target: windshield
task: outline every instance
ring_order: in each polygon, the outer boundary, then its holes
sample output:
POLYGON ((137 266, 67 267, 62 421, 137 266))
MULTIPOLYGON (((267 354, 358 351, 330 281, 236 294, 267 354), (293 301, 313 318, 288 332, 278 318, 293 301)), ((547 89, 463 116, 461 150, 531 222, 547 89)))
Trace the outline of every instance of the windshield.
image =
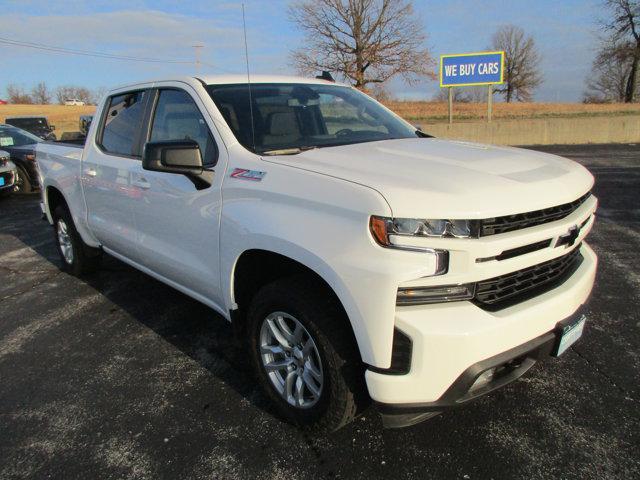
POLYGON ((0 126, 0 148, 5 147, 29 145, 42 142, 42 139, 26 131, 17 128, 4 126, 0 126))
POLYGON ((335 85, 311 84, 251 84, 251 93, 255 131, 251 130, 251 111, 249 107, 249 90, 246 84, 210 85, 208 91, 219 110, 238 140, 245 148, 260 154, 274 151, 343 145, 382 140, 404 138, 414 138, 418 135, 415 129, 394 115, 368 96, 352 88, 335 85))
POLYGON ((31 118, 21 118, 7 119, 7 123, 23 129, 38 130, 48 130, 49 128, 48 123, 46 118, 38 117, 33 117, 31 118))

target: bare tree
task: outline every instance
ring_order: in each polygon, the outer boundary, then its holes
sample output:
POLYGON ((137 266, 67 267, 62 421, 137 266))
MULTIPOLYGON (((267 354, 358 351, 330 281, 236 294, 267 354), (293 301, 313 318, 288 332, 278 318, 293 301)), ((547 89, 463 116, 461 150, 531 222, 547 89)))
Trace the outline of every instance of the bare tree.
POLYGON ((629 66, 625 88, 624 102, 633 102, 636 97, 638 86, 638 81, 640 66, 640 2, 637 0, 605 0, 605 5, 608 9, 610 14, 609 20, 604 21, 602 26, 609 35, 607 43, 615 45, 617 49, 628 52, 627 59, 629 66))
MULTIPOLYGON (((452 89, 452 94, 453 98, 451 99, 456 103, 468 103, 472 101, 471 97, 468 90, 463 87, 457 87, 452 89)), ((433 101, 443 102, 447 102, 449 93, 448 88, 441 88, 438 93, 433 96, 433 101)))
POLYGON ((75 87, 75 93, 74 98, 78 99, 86 104, 90 104, 92 101, 93 94, 92 93, 88 88, 84 87, 75 87))
POLYGON ((15 104, 32 104, 33 100, 29 94, 25 91, 23 87, 16 84, 10 84, 6 87, 7 97, 9 102, 15 104))
POLYGON ((397 75, 402 76, 407 83, 413 83, 421 77, 435 78, 433 57, 425 46, 426 36, 421 23, 417 18, 411 1, 405 0, 300 0, 291 4, 288 11, 289 17, 305 34, 305 46, 291 52, 291 57, 298 70, 306 74, 327 70, 338 74, 352 82, 357 88, 364 88, 370 84, 379 84, 397 75))
POLYGON ((493 36, 492 45, 493 50, 501 50, 505 52, 504 85, 495 89, 496 92, 503 94, 506 102, 514 100, 527 102, 532 100, 534 91, 542 82, 542 78, 538 68, 540 61, 540 57, 534 40, 531 36, 527 36, 522 28, 512 25, 506 25, 499 28, 493 36))
POLYGON ((74 87, 70 86, 60 86, 55 89, 55 94, 58 104, 64 104, 68 100, 74 98, 74 87))
MULTIPOLYGON (((605 39, 601 48, 593 64, 591 72, 586 82, 587 88, 584 95, 584 103, 597 103, 624 102, 626 98, 628 82, 633 62, 633 53, 632 49, 614 43, 609 39, 605 39)), ((638 87, 636 84, 635 94, 637 95, 638 91, 638 87)))
POLYGON ((32 88, 31 95, 34 103, 39 104, 49 104, 51 100, 51 95, 44 81, 41 81, 36 85, 32 88))
POLYGON ((363 91, 380 102, 387 102, 394 101, 394 97, 385 84, 375 84, 374 85, 363 91))
POLYGON ((96 87, 91 93, 91 99, 90 103, 94 105, 97 105, 102 99, 106 94, 109 90, 105 87, 96 87))
MULTIPOLYGON (((472 86, 474 87, 469 87, 468 94, 472 103, 487 103, 488 90, 486 86, 472 86)), ((492 89, 492 95, 495 95, 495 89, 492 89)))
MULTIPOLYGON (((487 102, 487 87, 483 86, 469 86, 465 87, 455 87, 452 92, 453 96, 453 101, 457 103, 482 103, 487 102)), ((441 88, 439 92, 432 97, 434 101, 444 102, 448 101, 448 88, 441 88)))
POLYGON ((64 104, 68 100, 75 99, 79 100, 88 104, 91 103, 93 96, 90 90, 84 87, 75 86, 71 85, 57 87, 55 91, 56 98, 59 104, 64 104))

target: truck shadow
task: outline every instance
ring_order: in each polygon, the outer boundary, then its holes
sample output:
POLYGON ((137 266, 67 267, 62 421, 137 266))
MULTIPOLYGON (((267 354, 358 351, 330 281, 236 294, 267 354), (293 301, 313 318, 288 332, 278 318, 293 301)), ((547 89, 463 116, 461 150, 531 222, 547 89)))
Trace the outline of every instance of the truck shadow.
POLYGON ((83 279, 89 285, 131 317, 157 334, 225 383, 253 405, 269 413, 274 414, 267 400, 258 388, 242 346, 235 336, 230 323, 214 310, 112 257, 105 254, 101 270, 83 279))
MULTIPOLYGON (((102 269, 83 280, 133 318, 151 330, 227 385, 254 406, 273 416, 278 416, 259 388, 241 343, 234 334, 231 323, 214 310, 112 257, 104 255, 102 269)), ((212 391, 211 400, 215 401, 216 395, 212 391)))
MULTIPOLYGON (((259 389, 243 351, 232 331, 231 324, 219 314, 213 310, 170 287, 110 256, 105 254, 99 271, 79 280, 89 285, 126 315, 148 328, 192 359, 255 406, 270 414, 276 415, 259 389)), ((2 232, 15 236, 19 241, 36 253, 39 258, 33 260, 39 263, 43 260, 51 265, 43 271, 56 271, 61 266, 50 225, 41 218, 36 195, 20 195, 2 200, 0 209, 11 221, 3 223, 2 232)))

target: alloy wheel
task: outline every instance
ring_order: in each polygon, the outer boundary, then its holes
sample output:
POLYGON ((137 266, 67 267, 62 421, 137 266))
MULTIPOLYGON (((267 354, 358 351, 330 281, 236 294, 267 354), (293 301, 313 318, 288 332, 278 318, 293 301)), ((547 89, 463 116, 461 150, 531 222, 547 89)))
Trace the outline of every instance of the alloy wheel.
POLYGON ((74 257, 73 247, 70 235, 69 234, 67 225, 63 219, 58 219, 57 224, 57 237, 60 249, 62 253, 63 257, 67 264, 71 265, 73 263, 74 257))
POLYGON ((259 347, 262 364, 274 388, 287 403, 296 408, 305 409, 313 407, 320 399, 322 392, 324 379, 321 358, 315 342, 306 328, 293 316, 284 312, 273 312, 264 319, 261 327, 259 347))
POLYGON ((19 170, 16 170, 14 182, 14 187, 16 192, 24 193, 24 179, 22 175, 20 174, 19 170))

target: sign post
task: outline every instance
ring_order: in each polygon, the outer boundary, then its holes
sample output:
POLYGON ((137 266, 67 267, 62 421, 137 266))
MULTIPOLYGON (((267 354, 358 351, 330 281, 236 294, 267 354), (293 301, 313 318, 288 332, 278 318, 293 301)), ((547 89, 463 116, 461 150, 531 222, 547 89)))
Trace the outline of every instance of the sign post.
POLYGON ((492 115, 493 85, 504 83, 504 51, 495 52, 480 52, 461 54, 442 55, 440 59, 440 86, 449 90, 449 123, 452 123, 452 112, 453 94, 452 89, 455 87, 488 85, 487 108, 487 121, 491 123, 492 115))
POLYGON ((492 114, 493 94, 493 85, 489 83, 488 87, 488 91, 487 104, 488 108, 487 115, 487 120, 489 124, 492 120, 492 114))

